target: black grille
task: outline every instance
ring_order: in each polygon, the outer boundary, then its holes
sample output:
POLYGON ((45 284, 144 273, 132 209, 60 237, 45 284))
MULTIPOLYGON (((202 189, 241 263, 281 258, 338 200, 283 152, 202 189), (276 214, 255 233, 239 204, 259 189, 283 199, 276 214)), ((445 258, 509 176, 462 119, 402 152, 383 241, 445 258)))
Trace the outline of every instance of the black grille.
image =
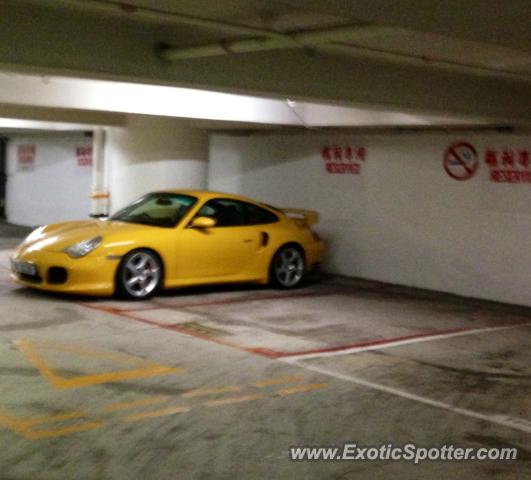
POLYGON ((34 283, 40 283, 42 282, 42 278, 38 275, 32 275, 20 273, 17 273, 18 276, 21 280, 34 283))
POLYGON ((47 284, 64 284, 67 280, 67 272, 65 268, 61 267, 51 267, 48 269, 47 280, 47 284))

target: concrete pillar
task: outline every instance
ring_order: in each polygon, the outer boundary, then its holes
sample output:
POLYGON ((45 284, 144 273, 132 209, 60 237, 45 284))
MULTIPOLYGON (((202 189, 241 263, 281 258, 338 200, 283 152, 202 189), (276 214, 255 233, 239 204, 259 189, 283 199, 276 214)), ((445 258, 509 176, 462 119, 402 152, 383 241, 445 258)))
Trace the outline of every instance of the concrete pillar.
POLYGON ((109 215, 109 195, 107 183, 107 169, 105 153, 105 132, 102 128, 94 129, 93 136, 93 155, 91 199, 91 217, 104 217, 109 215))
POLYGON ((109 128, 107 132, 105 153, 110 167, 109 178, 110 204, 111 213, 121 208, 131 201, 148 192, 167 189, 204 189, 207 184, 208 136, 206 131, 188 126, 180 120, 168 118, 141 116, 130 116, 126 128, 109 128))

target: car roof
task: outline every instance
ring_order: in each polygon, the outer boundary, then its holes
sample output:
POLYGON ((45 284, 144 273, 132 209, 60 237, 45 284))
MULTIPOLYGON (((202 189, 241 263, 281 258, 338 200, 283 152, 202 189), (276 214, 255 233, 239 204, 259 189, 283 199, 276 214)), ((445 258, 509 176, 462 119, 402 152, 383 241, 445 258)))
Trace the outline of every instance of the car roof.
POLYGON ((257 200, 248 197, 232 194, 214 191, 204 190, 180 189, 174 190, 162 190, 161 192, 194 196, 204 200, 215 198, 226 198, 244 201, 268 208, 276 211, 276 208, 267 205, 257 200))

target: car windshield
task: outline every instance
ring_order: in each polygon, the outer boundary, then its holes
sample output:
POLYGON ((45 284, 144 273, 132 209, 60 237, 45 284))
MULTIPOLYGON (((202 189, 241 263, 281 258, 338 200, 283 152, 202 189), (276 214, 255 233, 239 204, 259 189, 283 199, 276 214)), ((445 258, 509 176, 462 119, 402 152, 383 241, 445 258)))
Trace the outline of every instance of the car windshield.
POLYGON ((122 209, 112 216, 110 220, 142 224, 160 227, 171 228, 176 226, 197 200, 197 198, 191 196, 179 194, 161 192, 148 194, 122 209))

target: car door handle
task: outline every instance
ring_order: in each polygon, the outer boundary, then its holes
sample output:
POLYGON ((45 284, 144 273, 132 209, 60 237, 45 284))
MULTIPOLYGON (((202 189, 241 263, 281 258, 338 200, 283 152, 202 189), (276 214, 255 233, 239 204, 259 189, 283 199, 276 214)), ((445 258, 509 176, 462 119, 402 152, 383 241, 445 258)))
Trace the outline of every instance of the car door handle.
POLYGON ((243 242, 246 243, 250 243, 254 240, 250 239, 244 239, 243 242))

